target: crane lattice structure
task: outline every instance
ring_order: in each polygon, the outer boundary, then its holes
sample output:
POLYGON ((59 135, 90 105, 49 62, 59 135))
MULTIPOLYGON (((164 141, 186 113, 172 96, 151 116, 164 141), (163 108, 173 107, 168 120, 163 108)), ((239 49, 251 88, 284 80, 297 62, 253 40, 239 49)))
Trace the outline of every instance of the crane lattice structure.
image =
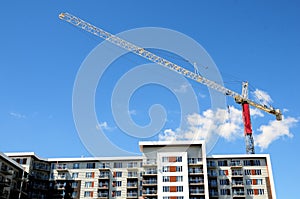
POLYGON ((244 125, 244 129, 246 145, 246 154, 254 154, 254 143, 253 139, 252 134, 249 105, 271 114, 275 115, 277 120, 282 120, 282 115, 280 110, 278 109, 254 102, 248 98, 248 83, 244 81, 242 88, 242 95, 227 88, 198 74, 188 70, 166 59, 156 55, 150 52, 145 49, 123 39, 106 31, 95 26, 79 18, 68 13, 60 13, 59 18, 69 23, 94 35, 110 42, 120 47, 136 54, 144 58, 160 65, 178 73, 186 77, 204 85, 210 88, 217 90, 225 95, 233 97, 238 104, 242 104, 242 108, 244 125))

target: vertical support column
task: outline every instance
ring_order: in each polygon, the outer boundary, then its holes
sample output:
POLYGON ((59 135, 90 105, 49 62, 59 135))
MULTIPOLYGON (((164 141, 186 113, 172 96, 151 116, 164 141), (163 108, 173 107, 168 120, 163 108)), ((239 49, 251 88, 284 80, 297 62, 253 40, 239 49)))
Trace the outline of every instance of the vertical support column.
POLYGON ((249 104, 244 102, 243 104, 242 102, 243 123, 244 121, 244 131, 246 147, 246 153, 249 154, 255 154, 254 144, 254 140, 252 134, 252 129, 251 124, 250 113, 249 104))

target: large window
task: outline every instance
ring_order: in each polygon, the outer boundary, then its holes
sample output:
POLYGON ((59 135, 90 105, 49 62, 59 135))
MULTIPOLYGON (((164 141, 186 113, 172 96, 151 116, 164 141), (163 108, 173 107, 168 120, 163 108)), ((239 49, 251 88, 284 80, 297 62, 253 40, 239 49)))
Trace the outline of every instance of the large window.
POLYGON ((218 162, 218 166, 228 166, 227 160, 221 160, 219 161, 218 162))
POLYGON ((73 179, 78 178, 78 174, 80 173, 76 172, 74 173, 72 173, 72 177, 73 179))
POLYGON ((170 187, 168 186, 163 186, 163 192, 170 192, 170 187))
POLYGON ((219 181, 220 185, 229 185, 229 179, 220 179, 219 181))
POLYGON ((81 164, 77 163, 73 163, 73 169, 79 169, 79 165, 81 164))
POLYGON ((86 178, 94 178, 94 172, 86 172, 86 178))
POLYGON ((90 188, 94 186, 94 182, 85 182, 85 188, 90 188))
POLYGON ((182 156, 165 156, 163 157, 162 158, 162 162, 182 162, 182 156))
POLYGON ((93 197, 93 192, 91 191, 85 191, 84 193, 84 197, 93 197))
POLYGON ((122 168, 122 162, 114 162, 114 168, 122 168))
POLYGON ((72 186, 71 184, 72 188, 77 188, 78 186, 78 182, 72 182, 72 186))
POLYGON ((95 163, 87 163, 86 167, 87 169, 91 169, 95 168, 95 163))
POLYGON ((122 185, 122 181, 116 181, 116 185, 117 187, 121 187, 122 185))
POLYGON ((223 195, 230 195, 230 189, 220 189, 220 194, 223 195))

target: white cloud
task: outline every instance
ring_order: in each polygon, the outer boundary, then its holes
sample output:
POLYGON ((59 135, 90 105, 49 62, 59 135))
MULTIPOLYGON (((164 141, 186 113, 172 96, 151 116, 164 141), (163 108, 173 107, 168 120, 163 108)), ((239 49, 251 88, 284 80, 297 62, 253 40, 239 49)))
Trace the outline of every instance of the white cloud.
POLYGON ((20 113, 14 112, 10 112, 9 114, 13 117, 19 119, 25 119, 26 117, 26 115, 20 113))
POLYGON ((274 141, 282 137, 286 136, 292 138, 293 134, 290 132, 290 128, 291 128, 296 125, 296 123, 299 121, 295 118, 291 117, 287 117, 286 120, 284 117, 282 121, 278 121, 274 120, 275 121, 269 121, 268 125, 263 125, 257 130, 261 132, 262 133, 256 136, 255 137, 255 144, 261 148, 261 150, 267 149, 269 145, 274 141))
POLYGON ((257 100, 261 102, 263 104, 267 105, 273 102, 273 101, 268 93, 264 91, 257 89, 253 92, 253 94, 257 100))
MULTIPOLYGON (((241 110, 231 106, 226 109, 218 109, 217 111, 207 110, 200 114, 196 114, 188 115, 186 119, 187 125, 187 129, 175 129, 177 130, 168 129, 159 135, 160 140, 204 140, 209 144, 214 140, 214 136, 219 136, 224 139, 228 141, 233 141, 244 136, 244 130, 241 110)), ((267 125, 263 125, 259 127, 258 131, 262 132, 261 134, 255 137, 255 142, 262 150, 267 148, 273 141, 283 136, 293 137, 290 132, 290 128, 294 126, 298 121, 294 118, 290 117, 282 121, 272 121, 267 125)), ((263 113, 259 110, 255 109, 251 109, 251 117, 264 117, 263 113)))
POLYGON ((101 123, 100 123, 96 125, 96 129, 98 130, 102 129, 106 130, 110 130, 109 131, 114 129, 114 128, 109 126, 106 121, 101 123))

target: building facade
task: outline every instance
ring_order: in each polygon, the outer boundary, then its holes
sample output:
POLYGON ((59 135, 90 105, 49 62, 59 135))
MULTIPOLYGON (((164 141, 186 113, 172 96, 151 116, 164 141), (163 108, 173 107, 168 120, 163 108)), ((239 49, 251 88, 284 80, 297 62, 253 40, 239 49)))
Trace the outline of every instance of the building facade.
POLYGON ((0 153, 0 198, 3 199, 12 199, 27 198, 27 183, 26 177, 27 179, 27 174, 21 166, 3 153, 0 153))
POLYGON ((120 198, 136 199, 140 198, 147 199, 199 199, 218 198, 222 199, 237 198, 251 199, 249 198, 268 199, 276 199, 275 189, 273 180, 272 169, 269 155, 260 154, 242 155, 215 155, 207 157, 206 154, 204 141, 174 141, 170 142, 164 141, 148 141, 139 143, 142 156, 122 157, 57 158, 43 159, 38 157, 33 153, 7 153, 8 156, 21 164, 29 175, 28 188, 28 198, 45 199, 43 198, 60 199, 65 198, 88 199, 95 198, 99 199, 120 198))

